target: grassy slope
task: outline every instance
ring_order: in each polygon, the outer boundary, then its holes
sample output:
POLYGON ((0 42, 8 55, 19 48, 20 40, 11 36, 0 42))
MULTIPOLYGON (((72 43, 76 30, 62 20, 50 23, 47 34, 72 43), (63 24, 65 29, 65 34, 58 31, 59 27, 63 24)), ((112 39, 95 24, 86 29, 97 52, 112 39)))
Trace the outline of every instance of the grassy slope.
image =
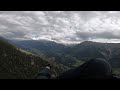
MULTIPOLYGON (((15 78, 20 79, 30 79, 35 77, 35 76, 41 68, 42 68, 49 62, 47 61, 46 61, 41 58, 31 54, 31 53, 25 51, 17 48, 14 46, 8 43, 3 40, 0 40, 0 79, 17 79, 15 78)), ((58 74, 61 72, 62 72, 62 68, 61 68, 57 65, 53 65, 53 67, 58 74)))
POLYGON ((120 76, 120 68, 113 68, 113 74, 116 76, 120 76))
POLYGON ((77 67, 85 63, 86 62, 84 62, 80 60, 76 60, 76 62, 71 66, 76 67, 77 67))

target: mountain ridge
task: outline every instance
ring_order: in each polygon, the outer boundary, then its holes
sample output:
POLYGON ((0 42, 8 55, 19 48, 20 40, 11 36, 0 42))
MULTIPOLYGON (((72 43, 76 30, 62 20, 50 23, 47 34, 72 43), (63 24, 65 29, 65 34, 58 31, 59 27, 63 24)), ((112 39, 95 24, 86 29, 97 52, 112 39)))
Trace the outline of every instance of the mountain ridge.
POLYGON ((70 66, 66 63, 71 63, 72 66, 72 63, 76 63, 77 59, 78 61, 82 61, 85 62, 93 58, 102 58, 107 60, 110 61, 110 62, 112 66, 116 67, 120 67, 120 63, 118 59, 119 59, 119 57, 120 43, 105 43, 89 41, 85 41, 75 45, 69 46, 68 46, 61 44, 55 43, 51 41, 47 42, 48 41, 43 42, 45 41, 40 42, 42 41, 37 41, 31 40, 33 41, 28 40, 30 41, 23 41, 16 43, 19 45, 25 47, 25 48, 35 52, 39 53, 40 50, 40 53, 43 53, 49 57, 55 57, 57 61, 68 66, 70 66), (116 57, 112 55, 116 54, 115 53, 119 54, 117 56, 117 62, 119 62, 118 65, 113 65, 114 61, 114 60, 116 57))

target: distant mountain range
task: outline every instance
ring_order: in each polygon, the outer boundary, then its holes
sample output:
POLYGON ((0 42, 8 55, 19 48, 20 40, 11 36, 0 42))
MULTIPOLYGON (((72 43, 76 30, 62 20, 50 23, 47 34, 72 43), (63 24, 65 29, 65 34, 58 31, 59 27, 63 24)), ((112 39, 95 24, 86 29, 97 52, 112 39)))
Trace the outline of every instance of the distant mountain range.
POLYGON ((46 55, 44 56, 51 58, 49 57, 54 57, 54 58, 56 62, 64 64, 64 65, 72 68, 82 64, 88 60, 90 60, 92 58, 103 58, 110 62, 111 66, 115 68, 120 68, 120 43, 102 43, 89 41, 85 41, 79 44, 67 46, 68 45, 59 44, 55 42, 51 41, 37 40, 38 41, 32 40, 25 40, 23 41, 14 41, 14 44, 29 51, 38 55, 43 55, 41 54, 46 55))

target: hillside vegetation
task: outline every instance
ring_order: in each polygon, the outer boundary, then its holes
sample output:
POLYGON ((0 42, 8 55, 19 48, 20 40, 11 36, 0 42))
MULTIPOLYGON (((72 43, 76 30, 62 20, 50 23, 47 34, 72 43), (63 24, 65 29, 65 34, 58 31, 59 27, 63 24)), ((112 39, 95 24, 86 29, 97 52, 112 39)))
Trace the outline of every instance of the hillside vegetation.
MULTIPOLYGON (((48 65, 48 61, 47 60, 43 60, 43 59, 37 56, 33 55, 33 54, 26 51, 18 48, 10 44, 5 40, 4 39, 0 39, 0 79, 31 79, 35 77, 35 76, 39 71, 41 69, 46 66, 47 63, 48 65)), ((51 63, 53 64, 53 73, 57 73, 55 74, 58 75, 63 72, 64 68, 62 65, 59 65, 55 63, 51 63)))

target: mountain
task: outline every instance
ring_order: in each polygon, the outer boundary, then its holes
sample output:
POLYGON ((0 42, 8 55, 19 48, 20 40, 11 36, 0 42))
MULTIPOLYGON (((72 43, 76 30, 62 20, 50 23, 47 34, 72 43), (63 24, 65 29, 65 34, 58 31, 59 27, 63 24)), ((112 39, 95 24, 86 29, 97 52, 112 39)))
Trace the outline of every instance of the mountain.
POLYGON ((46 54, 51 53, 51 54, 61 52, 59 53, 64 53, 64 51, 63 51, 65 48, 65 46, 61 44, 56 43, 56 42, 49 41, 39 40, 41 41, 29 40, 26 40, 22 41, 14 41, 16 45, 21 46, 25 48, 27 48, 31 49, 29 48, 33 49, 34 47, 35 50, 46 54))
POLYGON ((72 56, 66 53, 66 51, 70 49, 69 48, 72 46, 68 46, 61 44, 51 41, 37 40, 38 41, 32 40, 25 40, 23 41, 13 41, 15 45, 24 49, 37 55, 43 57, 52 58, 55 62, 60 63, 68 67, 72 68, 82 64, 84 62, 79 60, 78 60, 74 57, 70 57, 72 56))
POLYGON ((0 79, 31 79, 35 77, 35 76, 39 71, 41 69, 46 66, 46 65, 48 62, 52 64, 53 66, 52 72, 56 74, 56 76, 61 75, 59 74, 68 69, 67 67, 72 68, 74 68, 93 58, 103 58, 110 62, 111 66, 113 67, 114 73, 120 75, 120 43, 103 43, 87 41, 83 42, 79 44, 73 45, 69 45, 69 46, 56 43, 57 42, 45 41, 36 41, 32 40, 20 41, 10 41, 0 37, 0 79))
MULTIPOLYGON (((31 53, 17 47, 9 43, 10 42, 2 38, 0 38, 0 79, 31 79, 35 77, 35 76, 39 71, 41 69, 46 66, 46 65, 48 62, 47 60, 43 60, 42 58, 35 55, 31 53)), ((63 66, 59 64, 59 65, 55 63, 52 63, 53 67, 52 72, 58 74, 63 72, 64 68, 63 66)))
POLYGON ((87 59, 85 58, 103 58, 107 60, 112 66, 112 67, 116 68, 120 67, 120 43, 102 43, 96 42, 86 41, 81 43, 77 45, 73 46, 75 47, 70 47, 72 48, 68 50, 68 53, 72 55, 74 57, 81 58, 83 61, 87 59), (72 50, 72 54, 71 52, 72 50))
POLYGON ((57 42, 38 40, 39 41, 30 40, 27 40, 23 41, 14 41, 14 42, 16 45, 21 47, 25 49, 38 55, 42 55, 51 58, 49 57, 54 57, 55 61, 63 64, 68 67, 73 68, 80 65, 89 60, 92 58, 102 58, 107 60, 108 61, 109 61, 113 68, 120 68, 120 43, 104 43, 88 41, 85 41, 79 44, 69 46, 61 44, 55 43, 57 42))

